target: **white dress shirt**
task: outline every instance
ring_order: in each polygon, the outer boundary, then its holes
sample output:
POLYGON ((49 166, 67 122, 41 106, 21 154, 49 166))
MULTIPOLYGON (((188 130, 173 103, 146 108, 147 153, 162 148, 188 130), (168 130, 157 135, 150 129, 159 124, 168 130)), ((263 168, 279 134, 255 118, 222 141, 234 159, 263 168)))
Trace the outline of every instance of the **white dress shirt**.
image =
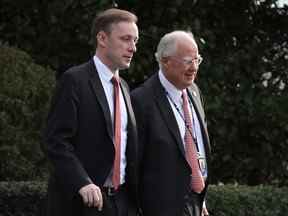
MULTIPOLYGON (((161 70, 160 69, 158 74, 159 76, 160 82, 166 91, 168 100, 172 109, 177 122, 181 137, 184 148, 185 150, 185 143, 184 139, 185 133, 185 127, 184 114, 182 106, 183 102, 182 97, 182 91, 177 89, 165 76, 161 70)), ((202 134, 199 120, 194 108, 193 104, 189 98, 190 102, 190 106, 188 107, 190 115, 191 115, 191 109, 192 111, 192 120, 193 132, 193 136, 196 141, 198 152, 201 158, 204 158, 205 165, 206 163, 205 150, 203 142, 203 138, 202 134)), ((207 178, 207 169, 203 170, 202 171, 202 175, 207 178)))
MULTIPOLYGON (((114 99, 113 95, 114 90, 112 81, 111 80, 114 75, 117 77, 119 76, 118 71, 114 74, 111 71, 107 66, 103 64, 99 58, 95 55, 93 58, 100 79, 104 90, 109 107, 111 116, 112 124, 113 126, 114 124, 114 99)), ((127 140, 127 129, 128 119, 126 106, 122 92, 121 87, 120 89, 120 99, 121 121, 121 148, 120 169, 120 184, 124 184, 125 180, 126 156, 125 156, 127 140)), ((105 185, 106 186, 112 187, 112 169, 111 172, 109 176, 106 180, 105 185)), ((114 127, 111 129, 114 130, 114 127)))

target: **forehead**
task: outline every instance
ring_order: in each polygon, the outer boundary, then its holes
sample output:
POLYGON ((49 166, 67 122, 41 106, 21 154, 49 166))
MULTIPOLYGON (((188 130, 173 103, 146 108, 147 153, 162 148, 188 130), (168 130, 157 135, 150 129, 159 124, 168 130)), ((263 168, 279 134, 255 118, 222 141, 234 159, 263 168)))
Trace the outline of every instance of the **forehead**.
POLYGON ((177 45, 177 49, 176 53, 181 56, 190 56, 195 57, 193 56, 198 55, 198 48, 196 42, 191 38, 186 37, 178 40, 177 45))
POLYGON ((111 24, 111 34, 118 35, 126 35, 133 36, 138 38, 138 28, 136 24, 137 23, 131 22, 125 22, 124 21, 120 22, 111 24))

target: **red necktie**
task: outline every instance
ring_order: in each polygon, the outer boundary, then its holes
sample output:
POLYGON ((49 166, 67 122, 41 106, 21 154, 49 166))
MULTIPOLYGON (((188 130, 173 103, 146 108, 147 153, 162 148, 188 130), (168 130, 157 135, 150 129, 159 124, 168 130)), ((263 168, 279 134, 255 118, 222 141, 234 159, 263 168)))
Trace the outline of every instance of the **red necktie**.
POLYGON ((119 81, 114 75, 111 80, 113 84, 114 88, 114 139, 115 155, 113 172, 112 181, 115 190, 117 190, 120 184, 120 166, 121 146, 121 120, 120 101, 120 90, 119 81))
POLYGON ((192 122, 188 107, 188 100, 186 91, 184 90, 182 94, 183 102, 183 108, 185 123, 185 133, 184 137, 186 153, 186 159, 189 164, 191 168, 192 173, 191 178, 191 188, 194 192, 199 193, 204 189, 205 185, 203 177, 200 171, 199 165, 197 157, 197 152, 195 143, 192 136, 193 131, 192 128, 192 122))

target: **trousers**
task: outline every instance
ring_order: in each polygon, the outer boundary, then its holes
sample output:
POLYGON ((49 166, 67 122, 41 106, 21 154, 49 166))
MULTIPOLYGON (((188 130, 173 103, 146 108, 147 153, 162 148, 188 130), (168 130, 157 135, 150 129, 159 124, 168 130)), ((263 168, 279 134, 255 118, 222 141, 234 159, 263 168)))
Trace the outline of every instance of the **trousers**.
POLYGON ((183 212, 183 216, 201 216, 202 208, 202 203, 200 202, 199 195, 195 193, 191 192, 189 194, 185 196, 184 200, 185 200, 184 208, 183 212))

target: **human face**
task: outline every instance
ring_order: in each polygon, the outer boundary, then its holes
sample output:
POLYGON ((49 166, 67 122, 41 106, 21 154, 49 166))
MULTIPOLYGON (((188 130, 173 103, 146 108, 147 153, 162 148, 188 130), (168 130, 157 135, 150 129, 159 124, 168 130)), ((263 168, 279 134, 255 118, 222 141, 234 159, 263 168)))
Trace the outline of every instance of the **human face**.
POLYGON ((103 35, 102 46, 103 44, 103 62, 109 67, 112 72, 114 72, 119 69, 125 69, 129 68, 133 55, 136 51, 136 44, 139 38, 137 25, 133 22, 119 22, 119 23, 111 25, 111 29, 109 33, 101 32, 103 35))
POLYGON ((198 48, 196 42, 191 38, 182 38, 178 40, 175 53, 170 56, 162 58, 162 64, 163 72, 165 76, 177 89, 182 90, 188 87, 192 84, 196 77, 199 66, 202 60, 201 56, 198 53, 198 48))

